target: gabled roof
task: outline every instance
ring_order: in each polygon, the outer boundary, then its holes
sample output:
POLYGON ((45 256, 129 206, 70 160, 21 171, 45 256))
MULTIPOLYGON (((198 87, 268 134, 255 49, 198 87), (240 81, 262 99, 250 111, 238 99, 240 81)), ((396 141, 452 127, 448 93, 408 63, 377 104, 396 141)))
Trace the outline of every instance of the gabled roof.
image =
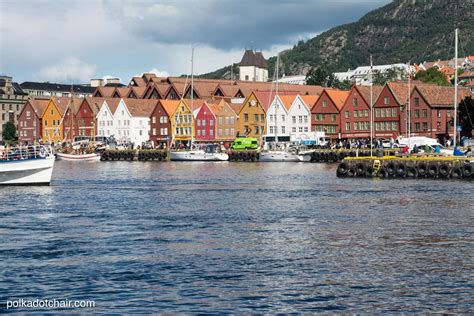
MULTIPOLYGON (((399 105, 401 105, 405 104, 408 98, 408 84, 407 82, 397 81, 390 81, 386 83, 386 85, 392 93, 399 105)), ((414 88, 415 84, 412 84, 411 88, 414 88)))
POLYGON ((63 97, 54 97, 50 98, 52 99, 54 103, 57 107, 62 117, 64 115, 68 109, 72 109, 70 110, 75 114, 82 103, 82 101, 85 99, 81 98, 77 98, 63 97))
POLYGON ((28 103, 30 103, 37 117, 41 118, 42 117, 44 112, 47 107, 50 100, 48 99, 33 99, 28 101, 28 103))
POLYGON ((128 98, 132 92, 136 95, 138 99, 144 98, 144 95, 147 89, 147 87, 131 87, 127 95, 128 98))
POLYGON ((147 85, 145 81, 142 77, 134 76, 136 77, 133 77, 130 83, 130 85, 138 86, 140 87, 145 86, 147 85), (133 82, 134 84, 131 83, 133 82))
MULTIPOLYGON (((435 107, 454 107, 454 87, 439 86, 431 85, 418 85, 415 87, 430 106, 435 107)), ((465 88, 458 88, 458 103, 467 96, 471 95, 469 89, 465 88)))
MULTIPOLYGON (((359 95, 363 98, 366 103, 366 104, 370 106, 370 86, 360 85, 354 85, 352 89, 356 89, 359 93, 359 95)), ((377 85, 373 85, 372 88, 372 99, 374 104, 376 103, 375 102, 378 98, 383 88, 383 86, 377 85)))
MULTIPOLYGON (((267 112, 276 95, 276 91, 255 91, 254 93, 265 112, 267 112)), ((296 96, 298 93, 295 91, 283 91, 278 93, 279 96, 290 95, 296 96)))
POLYGON ((224 103, 223 105, 222 102, 217 104, 215 103, 209 103, 207 104, 209 109, 211 110, 214 115, 215 116, 216 116, 223 110, 224 106, 224 103))
POLYGON ((119 97, 123 98, 127 98, 129 93, 131 89, 130 87, 119 87, 121 88, 116 88, 115 91, 119 96, 119 97))
POLYGON ((107 98, 104 102, 106 103, 108 107, 111 112, 111 114, 114 114, 117 109, 119 104, 122 99, 118 98, 107 98))
POLYGON ((153 111, 158 102, 157 100, 149 99, 137 99, 131 98, 133 99, 123 99, 126 106, 131 116, 136 117, 149 117, 153 111))
POLYGON ((325 91, 331 100, 339 111, 342 109, 344 104, 346 100, 349 95, 350 91, 342 90, 328 89, 323 90, 325 91))
POLYGON ((300 97, 304 102, 308 108, 309 109, 311 109, 317 101, 318 100, 320 95, 302 95, 304 96, 300 96, 300 97))
POLYGON ((177 107, 179 106, 180 100, 169 100, 163 99, 158 101, 162 106, 169 117, 173 116, 173 115, 176 111, 177 107))
POLYGON ((284 106, 286 110, 286 111, 290 111, 289 110, 297 95, 279 95, 278 98, 280 99, 284 106))
POLYGON ((95 96, 98 94, 100 94, 100 97, 112 97, 114 93, 116 88, 114 87, 110 87, 101 86, 97 87, 95 92, 94 92, 93 96, 95 96))
POLYGON ((465 72, 460 75, 459 76, 460 79, 469 78, 474 78, 474 71, 469 71, 465 72))
POLYGON ((259 68, 267 69, 268 67, 267 63, 261 52, 256 52, 255 55, 256 62, 259 68))
POLYGON ((100 108, 105 100, 107 100, 107 98, 95 97, 86 97, 86 99, 85 99, 92 111, 92 113, 95 117, 96 116, 100 109, 100 108))
POLYGON ((237 115, 239 114, 242 108, 243 104, 244 103, 228 103, 230 107, 236 114, 237 115))

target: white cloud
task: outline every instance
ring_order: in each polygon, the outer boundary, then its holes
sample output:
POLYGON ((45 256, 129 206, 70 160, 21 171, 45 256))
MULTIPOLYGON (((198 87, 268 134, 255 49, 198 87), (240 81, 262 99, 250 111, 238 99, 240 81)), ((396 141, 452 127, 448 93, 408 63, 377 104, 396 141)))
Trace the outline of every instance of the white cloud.
POLYGON ((70 57, 60 61, 56 64, 50 65, 42 68, 35 76, 38 80, 44 81, 59 82, 69 82, 71 81, 84 83, 88 83, 91 78, 93 78, 96 70, 96 65, 91 65, 84 62, 74 57, 70 57))
POLYGON ((169 73, 165 71, 161 71, 155 68, 154 68, 149 71, 146 72, 149 73, 153 73, 157 75, 159 77, 168 77, 169 75, 169 73))

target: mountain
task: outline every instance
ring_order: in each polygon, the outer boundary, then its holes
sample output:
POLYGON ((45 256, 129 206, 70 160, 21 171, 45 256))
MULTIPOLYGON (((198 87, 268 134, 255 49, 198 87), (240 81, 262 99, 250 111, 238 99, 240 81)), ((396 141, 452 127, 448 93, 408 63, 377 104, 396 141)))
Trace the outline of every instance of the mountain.
MULTIPOLYGON (((304 75, 312 67, 322 66, 329 71, 346 71, 360 66, 369 64, 369 57, 371 53, 375 64, 407 63, 406 62, 418 63, 431 60, 454 58, 454 29, 459 27, 459 57, 474 54, 474 0, 396 0, 389 4, 370 12, 356 22, 333 28, 305 42, 301 41, 291 49, 280 53, 281 66, 286 75, 304 75)), ((202 76, 209 78, 230 78, 230 66, 202 76)), ((276 57, 272 57, 267 60, 269 67, 269 77, 272 77, 276 57)), ((238 73, 238 68, 234 66, 234 78, 238 73)))

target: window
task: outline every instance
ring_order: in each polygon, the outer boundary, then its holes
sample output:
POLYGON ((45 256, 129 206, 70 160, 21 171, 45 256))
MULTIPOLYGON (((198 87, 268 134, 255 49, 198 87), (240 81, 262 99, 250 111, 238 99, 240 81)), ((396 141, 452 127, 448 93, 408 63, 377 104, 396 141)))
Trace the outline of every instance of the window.
POLYGON ((420 123, 415 123, 415 129, 416 131, 420 131, 420 123))
POLYGON ((420 98, 416 97, 414 99, 415 106, 419 106, 419 99, 420 98))
POLYGON ((423 122, 422 125, 423 131, 426 131, 424 132, 428 131, 428 123, 427 122, 423 122))
POLYGON ((380 117, 380 109, 376 109, 376 115, 374 116, 379 117, 380 117))
POLYGON ((420 117, 420 113, 418 109, 414 110, 414 116, 415 118, 419 118, 420 117))
POLYGON ((296 127, 292 127, 292 132, 295 133, 296 133, 296 127))
POLYGON ((423 109, 422 112, 422 116, 423 118, 427 118, 428 117, 427 113, 428 115, 427 110, 428 109, 423 109))
POLYGON ((301 123, 303 122, 303 117, 300 115, 298 118, 298 122, 301 123))
POLYGON ((296 116, 292 116, 292 123, 295 124, 296 124, 296 116))
POLYGON ((210 126, 214 126, 214 121, 215 120, 211 119, 209 124, 210 126))
POLYGON ((235 118, 236 117, 232 116, 230 118, 230 124, 234 124, 235 120, 235 118))
POLYGON ((222 129, 218 129, 218 136, 222 136, 222 129))
POLYGON ((322 103, 322 107, 327 107, 327 100, 323 100, 322 103))
MULTIPOLYGON (((51 109, 50 113, 51 111, 51 115, 54 115, 54 109, 51 109)), ((11 104, 10 106, 10 111, 11 109, 11 104)))
POLYGON ((437 117, 440 118, 441 118, 441 111, 439 110, 437 110, 437 117))
POLYGON ((358 99, 357 98, 353 98, 353 106, 358 106, 358 99))
POLYGON ((260 118, 261 116, 261 122, 264 122, 265 118, 264 114, 261 114, 260 118))
POLYGON ((300 126, 298 129, 298 130, 300 133, 303 132, 303 128, 300 126))
POLYGON ((229 123, 229 117, 226 116, 225 119, 225 124, 228 125, 229 123))
POLYGON ((210 131, 210 136, 214 136, 214 131, 212 128, 210 131))
POLYGON ((354 116, 353 114, 354 118, 356 118, 358 117, 358 111, 356 110, 354 110, 354 116))
POLYGON ((358 130, 359 124, 358 122, 354 122, 354 130, 358 130))
POLYGON ((385 117, 385 112, 386 114, 385 109, 380 109, 380 113, 381 117, 385 117))
POLYGON ((331 114, 331 121, 334 122, 336 121, 336 114, 331 114))
POLYGON ((397 109, 396 108, 392 108, 392 117, 397 117, 397 109))
POLYGON ((389 105, 389 97, 384 97, 384 103, 385 105, 389 105))
POLYGON ((197 130, 197 135, 200 136, 201 136, 201 130, 197 130))
POLYGON ((201 120, 197 120, 197 126, 201 126, 201 120))
POLYGON ((437 131, 440 131, 441 129, 441 122, 438 121, 437 124, 437 131))
POLYGON ((281 133, 284 134, 286 133, 286 129, 285 126, 281 126, 281 133))
POLYGON ((270 117, 270 122, 273 122, 274 120, 274 115, 271 114, 270 117))
POLYGON ((392 124, 392 131, 396 131, 397 129, 397 122, 393 121, 392 124))
POLYGON ((206 130, 202 130, 202 136, 206 136, 206 130))
POLYGON ((281 121, 284 122, 285 122, 285 115, 282 114, 281 117, 281 121))
POLYGON ((345 127, 347 131, 350 131, 350 124, 348 121, 346 124, 345 122, 345 127))
POLYGON ((308 132, 309 131, 308 127, 304 127, 304 132, 308 132))
POLYGON ((153 128, 152 135, 156 135, 156 128, 153 128))
POLYGON ((244 121, 247 122, 248 122, 248 114, 244 114, 244 121))
MULTIPOLYGON (((254 126, 255 132, 255 134, 259 134, 259 127, 258 126, 254 126)), ((262 131, 263 133, 263 128, 262 131)))
POLYGON ((235 135, 235 131, 234 128, 231 128, 230 131, 230 135, 235 135))
POLYGON ((306 114, 304 117, 304 123, 308 123, 308 117, 306 114))
POLYGON ((223 121, 221 116, 219 116, 218 119, 218 124, 221 125, 222 125, 222 123, 223 121))
POLYGON ((143 131, 141 129, 139 132, 140 137, 141 136, 142 136, 143 131))
POLYGON ((364 115, 364 111, 363 110, 359 110, 359 117, 363 117, 364 115))
POLYGON ((274 134, 274 126, 270 126, 270 134, 274 134))
POLYGON ((244 133, 248 133, 249 131, 249 127, 250 126, 246 125, 244 127, 244 133))
POLYGON ((201 122, 202 126, 206 126, 206 120, 202 120, 201 122))
POLYGON ((254 114, 254 121, 258 122, 258 117, 259 119, 258 115, 259 114, 254 114))
POLYGON ((152 123, 155 124, 156 122, 156 118, 154 115, 152 118, 152 123))
POLYGON ((349 117, 349 111, 345 111, 345 118, 348 119, 349 117))

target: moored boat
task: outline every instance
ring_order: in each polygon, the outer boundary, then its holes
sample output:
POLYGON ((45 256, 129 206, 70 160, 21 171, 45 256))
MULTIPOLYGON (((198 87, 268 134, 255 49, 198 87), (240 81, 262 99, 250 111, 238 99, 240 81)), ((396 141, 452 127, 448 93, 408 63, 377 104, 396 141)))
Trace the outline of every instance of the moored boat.
POLYGON ((3 149, 0 150, 0 185, 49 185, 50 183, 55 160, 55 157, 50 148, 42 146, 29 146, 27 147, 18 147, 3 149))
POLYGON ((260 155, 259 161, 262 162, 298 162, 300 161, 297 153, 292 151, 287 151, 283 150, 281 151, 269 151, 261 152, 260 155))
POLYGON ((190 150, 178 151, 170 151, 170 160, 173 161, 227 161, 229 158, 228 154, 220 151, 219 145, 206 145, 202 148, 195 148, 190 150))
POLYGON ((100 161, 101 155, 98 153, 76 153, 78 154, 72 153, 59 153, 59 151, 56 155, 58 159, 62 160, 71 161, 100 161))

